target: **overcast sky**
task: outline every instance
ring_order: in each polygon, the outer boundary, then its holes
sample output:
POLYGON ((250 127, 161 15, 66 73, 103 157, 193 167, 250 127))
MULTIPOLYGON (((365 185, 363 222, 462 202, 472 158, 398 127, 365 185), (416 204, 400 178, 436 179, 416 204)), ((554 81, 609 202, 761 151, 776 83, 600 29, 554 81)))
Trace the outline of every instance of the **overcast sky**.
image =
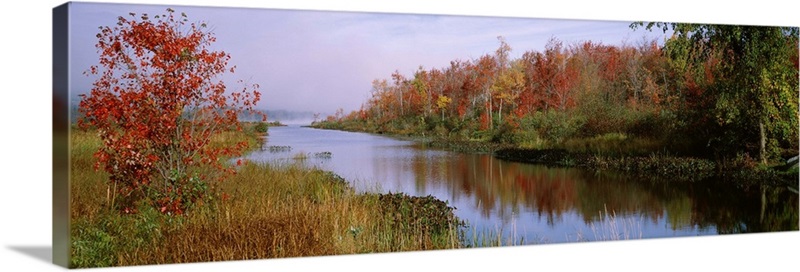
MULTIPOLYGON (((238 79, 260 84, 264 95, 259 107, 270 110, 310 111, 330 114, 342 107, 346 112, 357 109, 368 97, 373 79, 388 79, 393 71, 397 70, 409 77, 420 65, 426 69, 447 67, 452 59, 471 60, 486 54, 492 54, 499 44, 497 37, 502 35, 513 49, 511 56, 515 58, 527 51, 541 51, 552 36, 568 44, 588 40, 607 44, 638 43, 645 39, 664 40, 661 32, 633 31, 628 28, 629 22, 453 16, 418 15, 378 13, 334 12, 233 8, 212 8, 179 6, 174 8, 178 14, 185 12, 191 21, 205 21, 218 39, 213 47, 231 54, 230 65, 237 65, 236 73, 225 78, 225 82, 233 83, 238 79)), ((84 3, 73 3, 71 10, 71 70, 73 94, 86 92, 94 79, 81 74, 91 65, 95 64, 98 56, 94 46, 99 26, 114 26, 117 16, 127 16, 129 12, 154 14, 163 14, 167 6, 84 3)))

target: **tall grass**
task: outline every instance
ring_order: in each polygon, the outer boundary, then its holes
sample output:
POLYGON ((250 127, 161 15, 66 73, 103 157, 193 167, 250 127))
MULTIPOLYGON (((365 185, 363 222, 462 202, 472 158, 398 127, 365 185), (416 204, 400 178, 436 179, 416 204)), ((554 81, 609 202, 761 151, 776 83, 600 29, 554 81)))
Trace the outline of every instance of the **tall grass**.
MULTIPOLYGON (((378 194, 357 194, 345 180, 332 173, 303 167, 301 163, 278 166, 266 164, 248 163, 239 167, 236 174, 218 185, 223 198, 196 206, 180 217, 162 214, 150 207, 142 206, 137 214, 124 215, 109 207, 107 174, 93 170, 94 160, 92 154, 100 144, 99 139, 91 131, 73 131, 71 138, 71 238, 72 244, 71 267, 90 267, 252 259, 454 248, 461 247, 461 231, 456 218, 434 231, 429 217, 419 217, 419 209, 409 199, 409 212, 388 216, 383 208, 387 206, 385 198, 378 194)), ((232 132, 214 138, 216 144, 240 141, 249 135, 232 132)), ((399 203, 406 203, 408 196, 399 196, 399 203)))
POLYGON ((110 190, 104 181, 108 179, 108 175, 102 171, 95 171, 94 166, 96 161, 92 154, 100 147, 101 143, 99 136, 90 131, 73 130, 70 137, 70 191, 70 217, 73 221, 79 218, 93 219, 100 212, 107 208, 110 190))
POLYGON ((474 227, 470 230, 471 235, 465 239, 464 244, 465 247, 473 248, 482 247, 492 247, 511 246, 524 245, 528 243, 525 238, 516 232, 516 225, 514 224, 509 234, 504 234, 504 230, 498 227, 492 228, 483 228, 479 229, 474 227))
POLYGON ((593 237, 585 237, 583 233, 579 232, 577 235, 577 241, 612 241, 638 239, 643 239, 642 222, 641 218, 637 219, 632 217, 627 219, 621 218, 613 211, 609 213, 607 209, 602 210, 598 212, 601 219, 597 223, 593 222, 589 224, 593 237))

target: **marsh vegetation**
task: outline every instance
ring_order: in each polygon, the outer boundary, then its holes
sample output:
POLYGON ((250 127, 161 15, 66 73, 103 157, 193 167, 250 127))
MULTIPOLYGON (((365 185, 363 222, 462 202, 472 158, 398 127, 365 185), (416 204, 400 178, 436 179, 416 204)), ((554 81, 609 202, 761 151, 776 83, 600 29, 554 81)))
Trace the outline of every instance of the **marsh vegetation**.
MULTIPOLYGON (((95 160, 92 154, 101 145, 95 131, 76 130, 71 135, 72 150, 71 191, 72 267, 87 267, 269 258, 453 248, 462 247, 463 223, 452 214, 452 207, 432 197, 414 197, 403 194, 356 193, 348 182, 331 172, 307 168, 299 164, 276 167, 268 164, 249 162, 239 166, 235 175, 219 184, 219 198, 194 206, 183 215, 165 214, 145 202, 137 203, 138 212, 134 214, 123 214, 110 203, 106 172, 93 170, 95 160)), ((215 138, 215 144, 223 144, 243 140, 256 144, 255 130, 251 126, 246 133, 230 132, 215 138)))

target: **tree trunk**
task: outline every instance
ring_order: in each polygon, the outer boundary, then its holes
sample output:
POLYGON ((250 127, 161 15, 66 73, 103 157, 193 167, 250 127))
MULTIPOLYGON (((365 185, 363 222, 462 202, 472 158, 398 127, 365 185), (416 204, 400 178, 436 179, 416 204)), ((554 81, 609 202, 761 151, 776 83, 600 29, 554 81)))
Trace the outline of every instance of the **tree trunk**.
POLYGON ((763 121, 759 121, 760 140, 759 145, 759 157, 761 161, 763 164, 767 164, 766 147, 766 132, 765 128, 764 123, 763 121))
POLYGON ((503 102, 504 101, 500 100, 500 103, 498 111, 499 121, 501 125, 502 123, 502 114, 503 102))
POLYGON ((488 90, 485 95, 486 95, 488 101, 486 105, 487 106, 486 110, 488 114, 489 118, 489 130, 492 130, 493 128, 493 121, 491 107, 492 109, 492 102, 490 94, 489 95, 488 90))

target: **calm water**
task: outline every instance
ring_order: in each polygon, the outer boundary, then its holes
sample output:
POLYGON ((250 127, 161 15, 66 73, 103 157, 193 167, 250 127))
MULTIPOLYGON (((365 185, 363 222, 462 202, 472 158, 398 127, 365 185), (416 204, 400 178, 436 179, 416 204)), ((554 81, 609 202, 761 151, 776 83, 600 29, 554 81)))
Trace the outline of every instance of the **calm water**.
POLYGON ((300 152, 308 155, 305 164, 334 172, 346 179, 359 191, 384 192, 400 192, 420 196, 432 195, 456 207, 456 214, 470 225, 470 235, 502 232, 506 240, 522 241, 526 244, 569 242, 621 238, 643 238, 710 235, 732 233, 798 230, 798 195, 785 187, 745 189, 727 185, 722 181, 701 182, 683 185, 639 180, 618 174, 571 168, 557 168, 503 161, 484 154, 468 154, 423 148, 413 142, 361 133, 291 127, 270 127, 265 146, 290 146, 291 150, 263 149, 250 154, 250 160, 280 164, 298 163, 294 158, 300 152), (320 152, 331 152, 331 157, 314 155, 320 152), (616 215, 612 222, 607 214, 616 215))

